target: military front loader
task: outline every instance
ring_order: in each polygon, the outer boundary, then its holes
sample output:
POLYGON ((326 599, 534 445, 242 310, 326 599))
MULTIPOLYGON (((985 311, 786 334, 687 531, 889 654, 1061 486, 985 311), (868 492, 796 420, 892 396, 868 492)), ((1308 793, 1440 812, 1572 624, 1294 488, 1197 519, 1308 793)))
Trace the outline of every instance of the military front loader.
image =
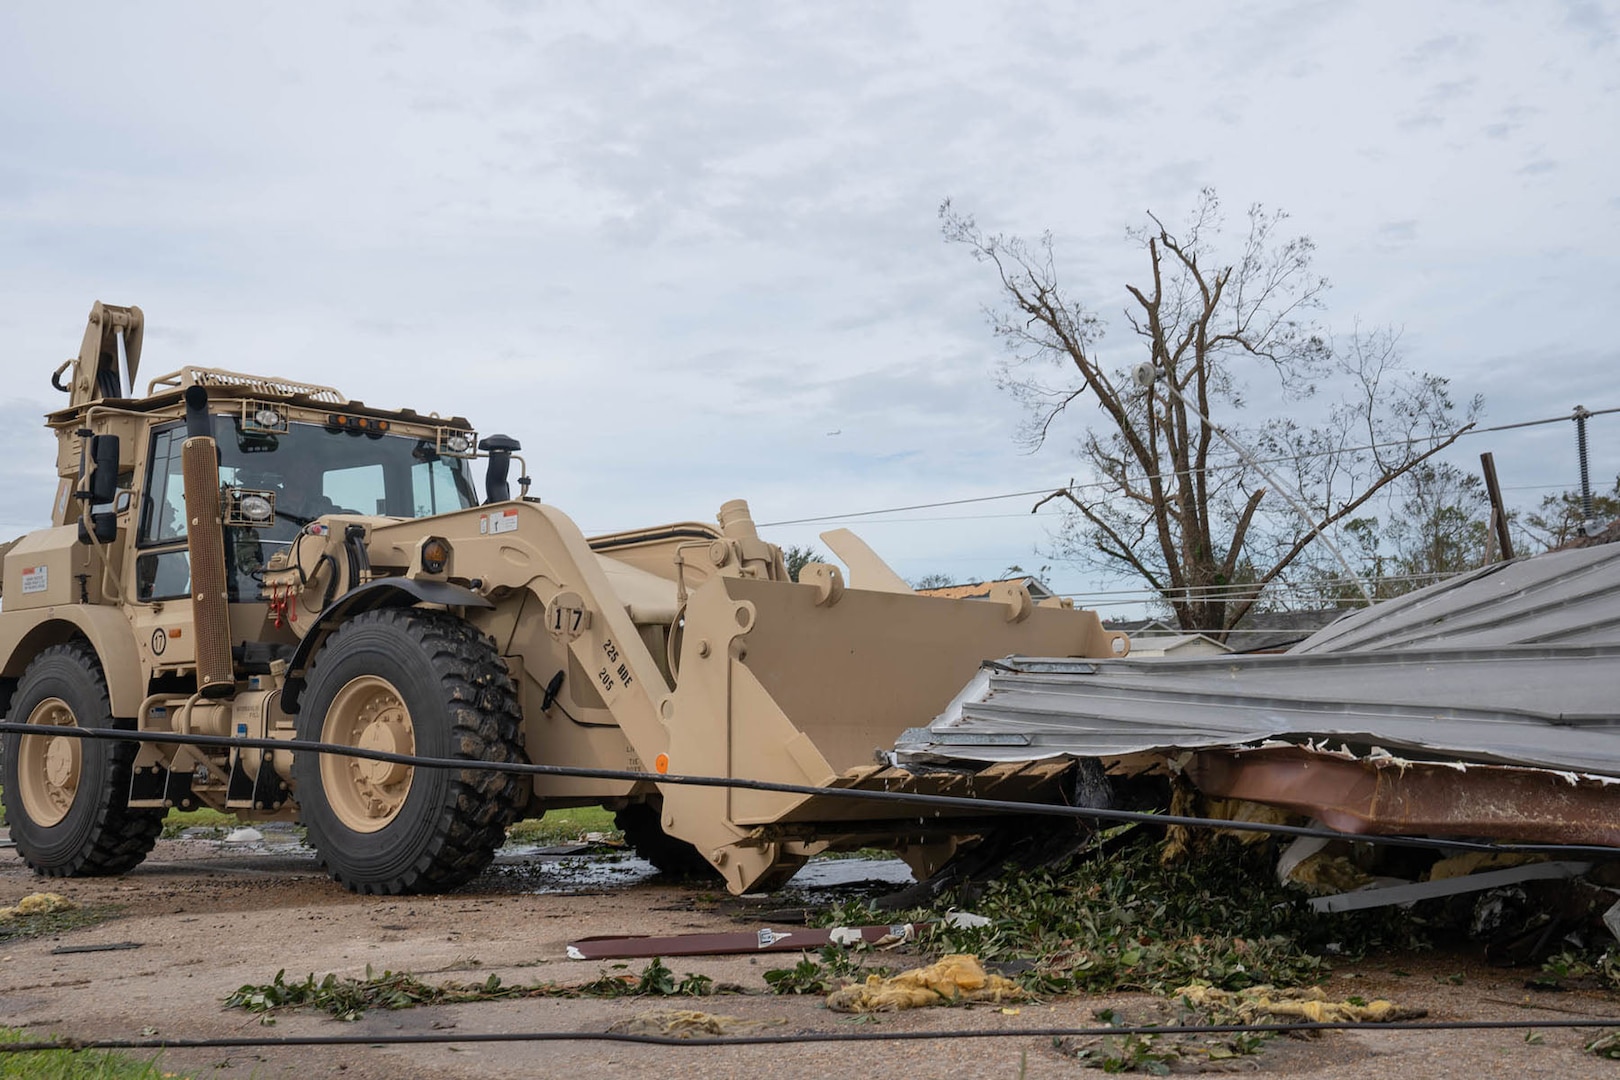
POLYGON ((250 820, 299 820, 326 871, 353 891, 392 893, 452 890, 487 866, 512 821, 563 806, 606 805, 637 849, 663 869, 716 872, 733 893, 776 886, 818 851, 878 845, 898 851, 923 878, 992 827, 977 815, 836 798, 845 787, 1037 799, 1063 798, 1064 763, 996 765, 975 774, 914 775, 882 758, 902 731, 937 716, 985 659, 1012 654, 1116 656, 1129 647, 1091 614, 1005 585, 987 601, 918 596, 852 533, 823 537, 849 570, 813 562, 790 581, 780 549, 761 539, 742 500, 725 503, 714 523, 683 522, 587 538, 565 514, 535 498, 515 439, 479 436, 465 419, 370 407, 323 386, 190 366, 135 389, 145 320, 139 308, 95 304, 80 352, 51 378, 69 401, 46 417, 59 442, 52 524, 8 545, 0 591, 0 706, 21 731, 0 738, 6 816, 18 854, 43 875, 121 874, 152 850, 168 809, 206 806, 250 820), (203 736, 309 741, 467 762, 459 770, 314 752, 154 740, 203 736), (656 777, 681 773, 814 786, 818 795, 661 784, 656 777), (526 762, 646 774, 615 780, 481 770, 489 762, 526 762), (128 730, 128 742, 52 734, 73 726, 128 730), (482 496, 472 472, 484 461, 482 496))

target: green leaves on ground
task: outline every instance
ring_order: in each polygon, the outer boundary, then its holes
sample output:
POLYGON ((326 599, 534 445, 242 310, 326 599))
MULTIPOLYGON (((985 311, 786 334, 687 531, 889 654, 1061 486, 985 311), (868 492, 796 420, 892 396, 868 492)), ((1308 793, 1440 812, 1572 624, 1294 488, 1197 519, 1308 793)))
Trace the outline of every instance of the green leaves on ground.
POLYGON ((244 985, 225 999, 224 1006, 262 1014, 263 1022, 273 1023, 273 1013, 289 1008, 317 1008, 342 1021, 357 1020, 369 1009, 397 1010, 421 1005, 450 1004, 516 998, 555 997, 707 996, 731 989, 716 985, 710 977, 691 973, 679 978, 658 958, 653 958, 639 975, 630 975, 626 964, 616 964, 588 983, 568 985, 554 983, 506 984, 494 973, 481 983, 444 982, 432 985, 410 974, 387 972, 374 976, 369 967, 363 979, 328 974, 319 980, 313 973, 301 981, 287 982, 283 968, 270 983, 244 985))
POLYGON ((1312 912, 1303 893, 1277 882, 1271 849, 1221 840, 1188 862, 1162 866, 1157 844, 1138 843, 1108 854, 1091 854, 1064 871, 1017 871, 987 885, 975 895, 947 898, 992 921, 987 927, 955 928, 940 925, 941 911, 880 912, 861 904, 838 907, 819 920, 828 926, 907 921, 937 923, 923 943, 933 952, 972 952, 988 963, 1002 962, 1026 988, 1039 994, 1139 990, 1161 993, 1197 979, 1229 991, 1264 983, 1288 987, 1321 981, 1329 969, 1320 952, 1356 955, 1379 946, 1422 947, 1409 914, 1382 912, 1324 915, 1312 912))
POLYGON ((885 966, 863 971, 865 962, 870 952, 870 946, 863 944, 848 949, 835 945, 827 945, 820 950, 818 961, 805 952, 794 967, 768 970, 763 976, 771 992, 782 995, 825 995, 864 975, 871 974, 886 976, 892 974, 892 969, 885 966))

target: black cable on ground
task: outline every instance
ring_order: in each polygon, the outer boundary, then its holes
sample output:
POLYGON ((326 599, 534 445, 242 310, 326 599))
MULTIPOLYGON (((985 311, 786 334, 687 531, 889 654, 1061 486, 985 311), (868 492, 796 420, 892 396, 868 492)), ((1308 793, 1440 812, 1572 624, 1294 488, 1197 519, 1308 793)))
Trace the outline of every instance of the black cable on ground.
POLYGON ((1320 838, 1378 845, 1461 851, 1620 858, 1620 849, 1599 845, 1504 843, 1422 837, 1345 833, 1327 828, 1229 820, 1100 808, 858 788, 823 787, 740 778, 654 773, 624 770, 433 757, 393 753, 324 742, 57 726, 2 722, 0 733, 187 745, 235 749, 280 750, 325 753, 418 767, 571 777, 674 785, 730 788, 817 797, 834 797, 948 810, 1090 819, 1119 823, 1229 829, 1293 837, 1320 838))
POLYGON ((954 1028, 932 1031, 862 1031, 810 1032, 688 1038, 609 1032, 572 1031, 489 1032, 485 1033, 445 1032, 254 1037, 245 1036, 187 1039, 63 1039, 22 1043, 0 1043, 0 1051, 9 1053, 60 1050, 120 1050, 238 1049, 307 1046, 374 1046, 539 1042, 598 1042, 701 1047, 948 1040, 982 1038, 1088 1038, 1113 1036, 1263 1034, 1339 1031, 1430 1031, 1589 1029, 1620 1027, 1620 1017, 1555 1020, 1495 1020, 1217 1024, 1143 1025, 985 1029, 954 1028))

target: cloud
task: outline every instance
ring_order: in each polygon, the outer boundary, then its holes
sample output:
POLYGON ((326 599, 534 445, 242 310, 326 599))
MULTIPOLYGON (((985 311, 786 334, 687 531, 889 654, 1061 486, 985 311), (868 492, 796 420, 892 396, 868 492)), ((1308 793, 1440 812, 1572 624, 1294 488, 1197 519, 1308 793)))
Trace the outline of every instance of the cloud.
MULTIPOLYGON (((1575 387, 1597 408, 1602 387, 1585 373, 1620 361, 1597 306, 1571 311, 1566 297, 1612 295, 1620 285, 1620 220, 1612 190, 1620 133, 1593 120, 1617 112, 1612 18, 1600 4, 1570 4, 1552 17, 1533 5, 1483 6, 1460 29, 1453 13, 1417 6, 1400 14, 1329 2, 1077 10, 1055 3, 1013 10, 956 1, 923 5, 774 7, 490 3, 378 11, 363 5, 302 12, 196 3, 154 10, 17 8, 0 47, 0 321, 9 461, 53 452, 38 422, 45 375, 75 346, 91 299, 145 307, 149 374, 194 362, 335 384, 366 401, 459 413, 525 440, 541 493, 593 528, 711 515, 722 499, 744 494, 779 518, 965 497, 1060 482, 1074 469, 1062 451, 1093 413, 1081 409, 1041 455, 1024 456, 1013 441, 1020 414, 993 383, 1001 351, 980 310, 998 301, 994 272, 941 241, 934 209, 947 194, 998 231, 1055 234, 1064 287, 1113 324, 1144 264, 1123 233, 1151 209, 1175 221, 1209 182, 1236 208, 1255 200, 1288 208, 1336 284, 1331 319, 1405 324, 1413 363, 1491 393, 1497 418, 1567 408, 1575 387), (121 46, 82 64, 84 20, 121 46), (1580 360, 1549 365, 1546 337, 1580 360)), ((919 573, 950 569, 940 551, 989 573, 1029 560, 1042 526, 1019 517, 873 526, 880 548, 919 573)), ((51 497, 49 459, 0 478, 20 530, 51 497)), ((1115 332, 1109 358, 1134 359, 1134 340, 1115 332)))

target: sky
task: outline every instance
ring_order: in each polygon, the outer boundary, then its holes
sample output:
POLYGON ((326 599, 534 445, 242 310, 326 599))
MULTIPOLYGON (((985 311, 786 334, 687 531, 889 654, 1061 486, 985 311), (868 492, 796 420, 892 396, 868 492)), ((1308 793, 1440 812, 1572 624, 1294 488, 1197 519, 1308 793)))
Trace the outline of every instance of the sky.
MULTIPOLYGON (((486 3, 7 5, 0 9, 0 373, 0 531, 21 532, 47 521, 55 451, 38 418, 59 401, 47 377, 77 346, 91 301, 141 305, 147 316, 144 377, 196 363, 330 384, 369 404, 455 414, 522 439, 537 493, 591 533, 713 516, 724 500, 746 497, 769 540, 812 545, 823 528, 853 526, 904 575, 974 580, 1047 565, 1056 504, 1031 515, 1032 496, 902 512, 861 513, 1046 488, 1086 476, 1070 452, 1091 412, 1081 410, 1036 454, 1016 442, 1020 408, 995 386, 1000 350, 984 314, 998 299, 990 271, 941 237, 937 209, 946 197, 989 230, 1034 236, 1050 229, 1070 293, 1115 326, 1103 349, 1122 366, 1139 360, 1119 321, 1143 261, 1125 236, 1150 210, 1174 221, 1213 185, 1234 218, 1251 202, 1286 209, 1333 285, 1322 322, 1339 335, 1360 324, 1399 327, 1407 362, 1484 398, 1489 425, 1620 406, 1612 312, 1620 291, 1620 3, 659 4, 486 3)), ((1465 439, 1452 458, 1469 470, 1491 449, 1511 504, 1576 484, 1573 425, 1565 423, 1465 439)), ((1110 614, 1128 614, 1119 584, 1055 563, 1046 580, 1110 614)), ((1591 421, 1592 470, 1604 487, 1620 472, 1620 414, 1591 421)))

